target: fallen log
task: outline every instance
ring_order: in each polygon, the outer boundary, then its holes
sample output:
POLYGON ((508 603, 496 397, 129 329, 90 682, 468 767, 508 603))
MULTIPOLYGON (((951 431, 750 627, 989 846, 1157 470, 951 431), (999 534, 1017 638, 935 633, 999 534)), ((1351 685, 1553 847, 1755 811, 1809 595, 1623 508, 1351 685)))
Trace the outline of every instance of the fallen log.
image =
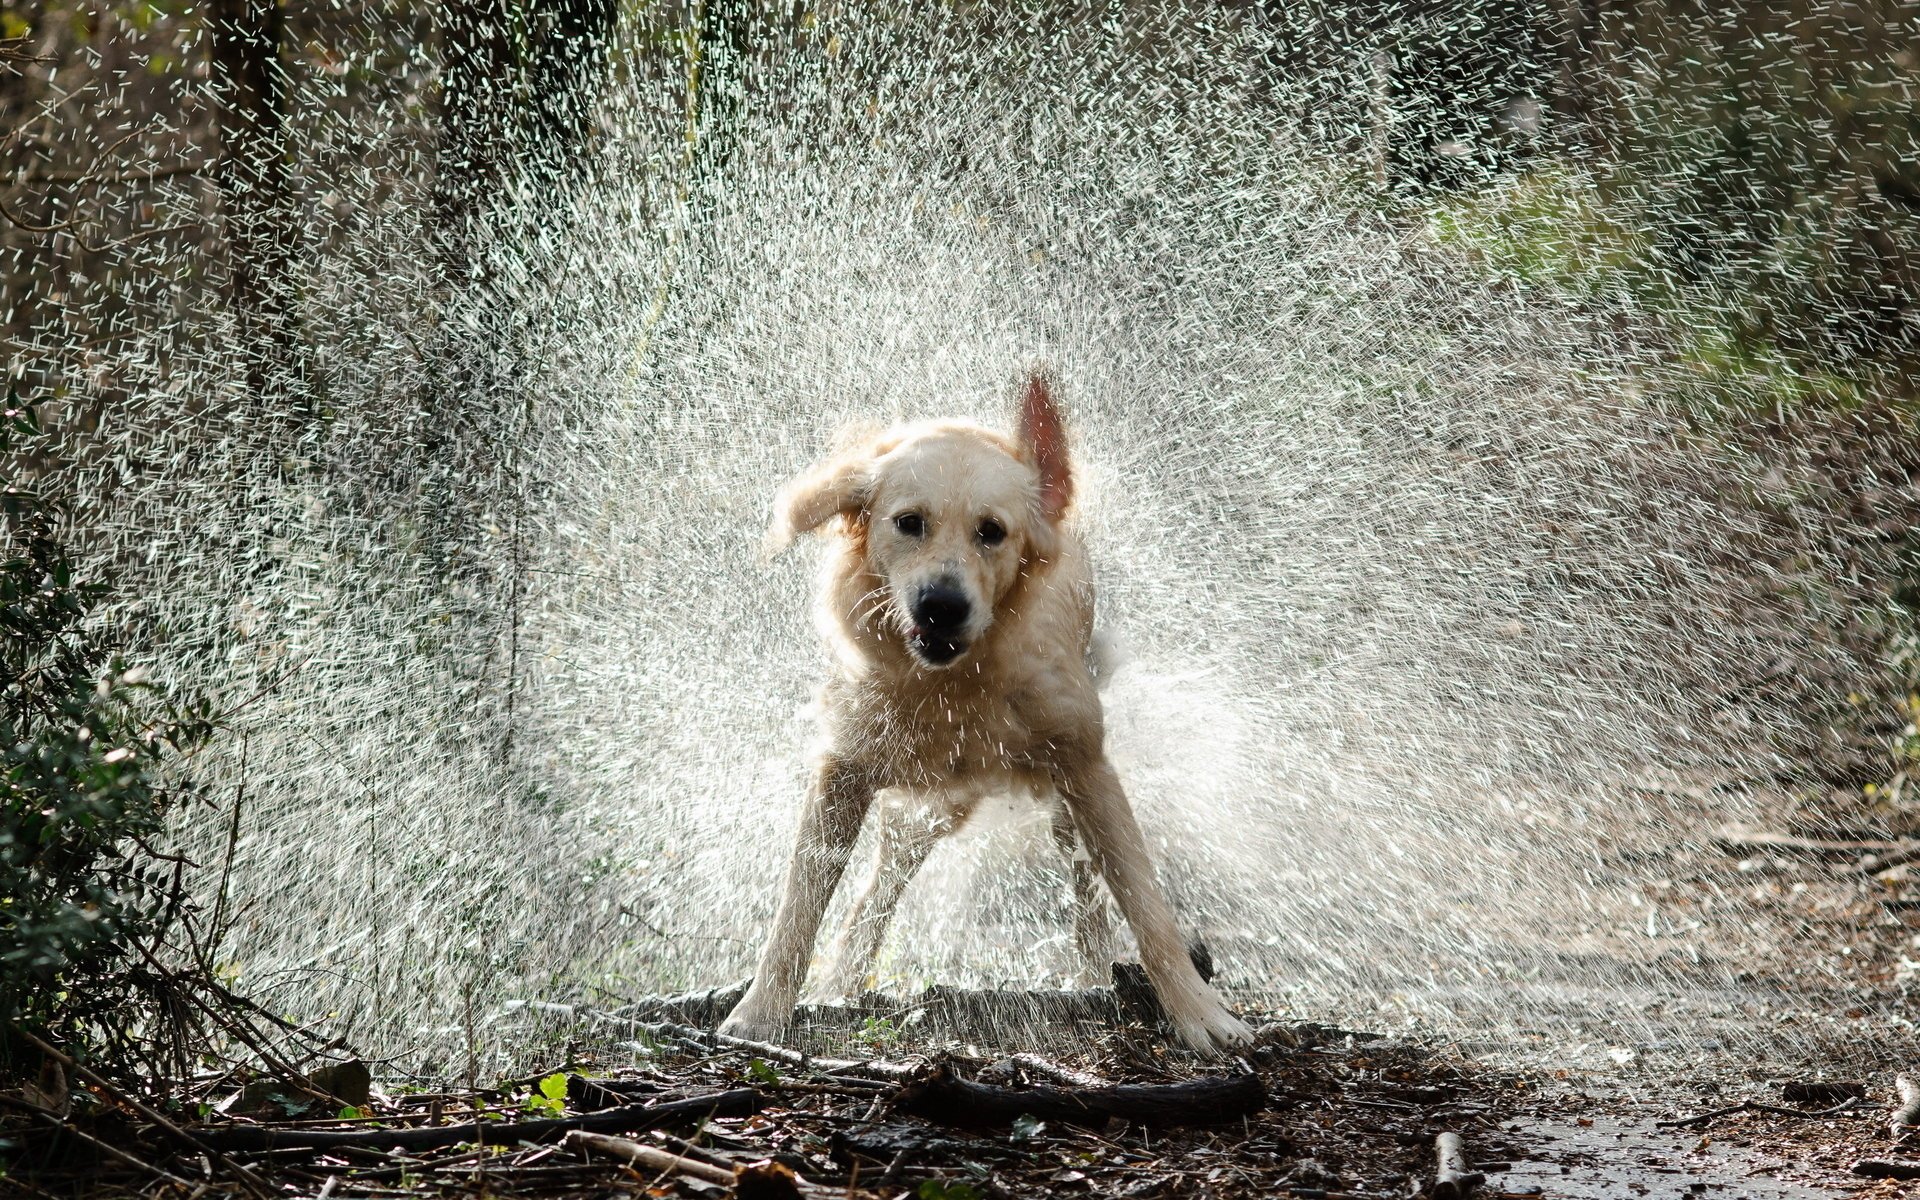
POLYGON ((1093 1074, 1075 1069, 1030 1053, 1017 1053, 981 1069, 976 1076, 977 1081, 995 1084, 1019 1084, 1026 1076, 1036 1076, 1070 1088, 1096 1088, 1110 1086, 1110 1081, 1093 1074))
POLYGON ((655 1103, 623 1106, 575 1116, 509 1123, 473 1122, 442 1126, 332 1130, 267 1126, 235 1126, 200 1130, 197 1136, 210 1149, 245 1152, 301 1148, 315 1150, 349 1147, 410 1150, 433 1149, 464 1143, 511 1145, 524 1141, 542 1141, 577 1129, 593 1132, 631 1132, 712 1116, 745 1116, 758 1111, 765 1099, 754 1089, 743 1088, 655 1103))
POLYGON ((1866 1090, 1864 1083, 1848 1081, 1804 1081, 1796 1080, 1783 1083, 1781 1089, 1782 1099, 1790 1103, 1807 1103, 1834 1104, 1843 1103, 1849 1100, 1865 1100, 1866 1090))
POLYGON ((893 1083, 916 1077, 925 1071, 924 1064, 912 1063, 905 1064, 868 1060, 853 1060, 819 1057, 794 1049, 773 1044, 747 1040, 670 1023, 642 1024, 636 1028, 651 1035, 677 1038, 703 1050, 733 1051, 803 1069, 879 1083, 893 1083))
POLYGON ((1435 1142, 1436 1158, 1436 1176, 1430 1195, 1436 1200, 1457 1200, 1468 1195, 1484 1178, 1480 1173, 1468 1171, 1464 1151, 1464 1144, 1460 1134, 1453 1132, 1443 1132, 1438 1135, 1435 1142))
POLYGON ((1145 1124, 1172 1125, 1201 1125, 1227 1122, 1264 1109, 1268 1097, 1258 1076, 1250 1074, 1199 1079, 1171 1084, 1140 1084, 1090 1088, 1033 1087, 1013 1088, 977 1083, 956 1076, 948 1064, 941 1064, 929 1077, 907 1084, 895 1100, 894 1110, 943 1124, 966 1126, 1006 1126, 1022 1115, 1086 1126, 1099 1126, 1116 1117, 1145 1124))
POLYGON ((1920 1179, 1920 1162, 1901 1160, 1864 1159, 1853 1164, 1851 1170, 1854 1175, 1866 1178, 1897 1179, 1920 1179))
POLYGON ((1908 1138, 1920 1125, 1920 1085, 1912 1076, 1901 1075, 1896 1078, 1896 1087, 1901 1102, 1890 1118, 1890 1133, 1896 1142, 1908 1138))
MULTIPOLYGON (((917 997, 905 998, 867 992, 852 1005, 802 1005, 793 1012, 794 1029, 856 1029, 875 1018, 896 1020, 910 1014, 931 1034, 966 1039, 988 1037, 1018 1040, 1083 1023, 1117 1025, 1132 1021, 1151 1026, 1162 1024, 1166 1017, 1140 963, 1111 963, 1112 986, 1065 990, 1003 990, 930 986, 917 997)), ((611 1010, 571 1005, 522 1005, 652 1036, 685 1040, 688 1028, 712 1029, 739 1003, 749 983, 667 995, 639 996, 611 1010)), ((1211 980, 1215 968, 1207 945, 1196 940, 1187 950, 1203 980, 1211 980)), ((753 1043, 735 1042, 738 1048, 752 1048, 753 1043)), ((720 1040, 706 1033, 710 1045, 720 1040)))

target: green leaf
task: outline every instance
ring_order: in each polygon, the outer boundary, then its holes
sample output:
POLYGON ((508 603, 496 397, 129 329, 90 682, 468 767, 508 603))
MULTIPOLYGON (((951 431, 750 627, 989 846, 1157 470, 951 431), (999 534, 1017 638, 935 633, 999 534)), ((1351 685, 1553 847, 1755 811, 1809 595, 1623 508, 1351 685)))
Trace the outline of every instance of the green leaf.
POLYGON ((340 1119, 345 1120, 358 1119, 369 1115, 366 1110, 352 1105, 346 1105, 341 1108, 338 1115, 340 1119))
POLYGON ((568 1083, 566 1074, 562 1072, 556 1072, 540 1080, 538 1086, 542 1095, 553 1101, 564 1101, 568 1091, 568 1083))
POLYGON ((746 1072, 749 1077, 758 1082, 770 1085, 777 1085, 781 1080, 778 1072, 763 1060, 757 1057, 750 1060, 746 1068, 746 1072))

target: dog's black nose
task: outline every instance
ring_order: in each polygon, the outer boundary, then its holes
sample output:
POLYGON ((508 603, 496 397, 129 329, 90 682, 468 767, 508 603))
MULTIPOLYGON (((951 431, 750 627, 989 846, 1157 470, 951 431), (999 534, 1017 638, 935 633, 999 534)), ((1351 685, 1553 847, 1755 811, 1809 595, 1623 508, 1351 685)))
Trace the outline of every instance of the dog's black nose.
POLYGON ((943 581, 928 586, 920 592, 913 609, 915 624, 930 638, 939 638, 958 633, 963 629, 970 615, 970 603, 966 595, 954 583, 943 581))

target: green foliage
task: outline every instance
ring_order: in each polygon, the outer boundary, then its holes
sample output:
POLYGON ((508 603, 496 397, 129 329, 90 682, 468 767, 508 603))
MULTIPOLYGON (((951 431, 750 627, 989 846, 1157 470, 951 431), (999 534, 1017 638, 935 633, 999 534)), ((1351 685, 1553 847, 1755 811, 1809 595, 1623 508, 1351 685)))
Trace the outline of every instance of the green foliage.
POLYGON ((1869 0, 1863 8, 1835 7, 1806 12, 1789 6, 1651 4, 1624 9, 1613 35, 1628 51, 1617 60, 1619 94, 1602 126, 1615 169, 1605 181, 1611 207, 1658 215, 1645 223, 1668 266, 1689 281, 1712 286, 1736 305, 1739 336, 1827 358, 1892 355, 1911 363, 1920 352, 1920 113, 1911 84, 1911 11, 1896 0, 1869 0))
POLYGON ((1023 1113, 1016 1116, 1011 1127, 1011 1140, 1018 1142, 1032 1141, 1045 1131, 1046 1124, 1031 1114, 1023 1113))
POLYGON ((854 1036, 858 1040, 876 1048, 884 1048, 896 1045, 901 1039, 904 1031, 890 1018, 875 1016, 868 1016, 854 1036))
POLYGON ((1844 368, 1821 356, 1787 348, 1717 287, 1685 277, 1649 232, 1658 222, 1625 222, 1595 176, 1547 161, 1530 170, 1434 202, 1425 210, 1426 229, 1436 242, 1468 252, 1488 274, 1526 287, 1543 289, 1598 307, 1625 305, 1658 319, 1666 331, 1675 363, 1683 369, 1671 378, 1668 398, 1698 412, 1737 415, 1792 412, 1800 410, 1851 411, 1863 407, 1870 395, 1899 395, 1890 370, 1856 358, 1844 368))
POLYGON ((763 1060, 757 1057, 750 1060, 746 1068, 746 1073, 748 1077, 757 1082, 768 1085, 778 1085, 781 1081, 778 1072, 763 1060))
POLYGON ((563 1072, 556 1072, 539 1080, 536 1089, 527 1096, 523 1106, 528 1110, 544 1112, 556 1116, 565 1116, 565 1105, 568 1089, 567 1075, 563 1072))
POLYGON ((1428 232, 1439 242, 1471 251, 1492 274, 1524 284, 1549 287, 1592 299, 1625 292, 1643 297, 1661 282, 1646 266, 1650 239, 1644 231, 1621 223, 1609 213, 1592 178, 1562 166, 1548 165, 1493 182, 1484 188, 1445 197, 1427 209, 1428 232))
POLYGON ((929 1179, 922 1182, 914 1193, 918 1200, 979 1200, 979 1193, 971 1184, 959 1181, 949 1181, 938 1179, 929 1179))
POLYGON ((183 704, 126 662, 97 612, 110 589, 81 570, 62 539, 63 504, 41 484, 57 449, 35 415, 11 390, 0 426, 0 501, 6 529, 0 551, 0 770, 0 1018, 43 1030, 82 1049, 107 1044, 125 1047, 141 1027, 139 1001, 153 999, 158 982, 135 948, 156 945, 183 913, 182 862, 155 849, 167 810, 193 791, 168 779, 167 760, 209 738, 214 721, 206 703, 183 704))

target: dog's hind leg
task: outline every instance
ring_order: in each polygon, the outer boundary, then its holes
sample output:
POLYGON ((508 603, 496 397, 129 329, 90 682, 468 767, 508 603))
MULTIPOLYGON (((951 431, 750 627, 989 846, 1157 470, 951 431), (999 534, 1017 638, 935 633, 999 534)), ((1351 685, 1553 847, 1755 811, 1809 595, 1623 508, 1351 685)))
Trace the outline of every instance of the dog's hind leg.
POLYGON ((822 917, 847 863, 875 791, 871 779, 861 770, 829 756, 818 765, 803 814, 772 931, 746 994, 719 1028, 726 1035, 760 1041, 776 1038, 788 1022, 805 975, 822 917))
POLYGON ((1116 942, 1111 912, 1098 877, 1098 872, 1074 825, 1072 814, 1063 800, 1056 797, 1050 819, 1050 829, 1053 840, 1066 865, 1070 877, 1073 941, 1078 962, 1078 982, 1085 987, 1096 987, 1109 983, 1116 942))
POLYGON ((936 845, 955 826, 952 816, 908 803, 880 805, 873 872, 863 892, 854 902, 836 940, 826 981, 828 995, 855 998, 863 988, 901 897, 936 845))

